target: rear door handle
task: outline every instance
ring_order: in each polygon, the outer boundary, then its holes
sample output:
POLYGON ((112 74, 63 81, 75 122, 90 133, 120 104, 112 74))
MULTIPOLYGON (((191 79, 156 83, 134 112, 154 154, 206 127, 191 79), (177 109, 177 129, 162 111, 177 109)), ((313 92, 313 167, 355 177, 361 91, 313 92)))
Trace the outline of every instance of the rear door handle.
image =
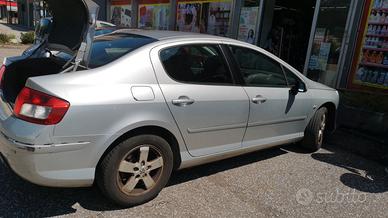
POLYGON ((188 98, 190 97, 184 96, 182 96, 175 100, 172 100, 172 103, 173 105, 183 107, 191 105, 195 103, 195 100, 188 98))
POLYGON ((266 102, 267 100, 268 99, 260 95, 259 95, 255 97, 253 99, 252 97, 252 102, 256 104, 262 104, 266 102))

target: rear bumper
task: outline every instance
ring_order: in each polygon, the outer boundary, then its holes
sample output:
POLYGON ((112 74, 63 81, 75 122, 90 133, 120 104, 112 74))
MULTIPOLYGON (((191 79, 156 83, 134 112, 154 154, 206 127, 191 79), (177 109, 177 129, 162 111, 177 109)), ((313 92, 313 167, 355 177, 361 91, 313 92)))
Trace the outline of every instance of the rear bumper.
POLYGON ((0 152, 8 166, 18 175, 28 181, 38 185, 54 187, 84 187, 91 186, 93 183, 95 170, 94 168, 70 168, 67 159, 72 159, 68 157, 74 156, 77 151, 81 151, 90 143, 79 143, 56 145, 39 146, 29 145, 18 142, 6 137, 3 133, 0 136, 0 152))
POLYGON ((76 137, 68 137, 65 141, 70 143, 62 143, 62 139, 54 139, 53 134, 54 126, 45 126, 26 122, 16 118, 12 114, 12 110, 8 104, 3 101, 0 89, 0 152, 4 160, 7 164, 16 174, 30 182, 43 186, 58 187, 85 187, 93 184, 95 173, 95 164, 92 160, 96 151, 95 145, 98 144, 96 137, 89 137, 81 139, 76 137))

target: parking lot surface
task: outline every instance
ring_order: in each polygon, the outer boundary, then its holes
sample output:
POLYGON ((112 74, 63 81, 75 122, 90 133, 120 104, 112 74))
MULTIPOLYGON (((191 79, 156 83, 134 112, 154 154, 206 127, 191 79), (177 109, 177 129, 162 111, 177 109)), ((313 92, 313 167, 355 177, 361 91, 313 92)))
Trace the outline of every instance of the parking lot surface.
POLYGON ((381 165, 332 146, 327 146, 319 152, 314 154, 304 153, 296 144, 258 152, 177 172, 172 177, 168 185, 156 199, 143 205, 126 209, 117 207, 108 202, 99 192, 97 188, 69 189, 46 188, 33 185, 20 179, 1 164, 0 171, 0 217, 51 216, 92 217, 269 217, 386 217, 388 213, 388 176, 381 165))

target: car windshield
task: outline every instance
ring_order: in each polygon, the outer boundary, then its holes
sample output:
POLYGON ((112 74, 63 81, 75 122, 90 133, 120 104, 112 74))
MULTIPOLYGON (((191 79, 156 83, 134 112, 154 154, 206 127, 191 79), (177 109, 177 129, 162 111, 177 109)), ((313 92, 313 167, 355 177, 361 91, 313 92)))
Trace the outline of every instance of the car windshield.
POLYGON ((156 39, 151 38, 143 36, 133 34, 121 33, 114 33, 106 35, 95 38, 93 43, 89 65, 90 68, 94 68, 102 66, 107 64, 143 46, 151 43, 156 41, 156 39))

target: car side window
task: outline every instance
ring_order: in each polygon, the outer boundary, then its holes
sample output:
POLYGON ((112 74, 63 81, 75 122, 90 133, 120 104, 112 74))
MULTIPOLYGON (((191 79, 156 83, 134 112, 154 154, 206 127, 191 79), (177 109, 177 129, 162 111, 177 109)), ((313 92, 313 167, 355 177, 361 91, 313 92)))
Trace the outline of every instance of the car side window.
POLYGON ((218 45, 190 44, 187 45, 183 45, 166 48, 160 52, 160 59, 168 75, 174 80, 185 83, 206 84, 219 84, 226 85, 233 84, 233 81, 231 73, 228 68, 226 62, 218 45))
POLYGON ((261 53, 254 50, 242 47, 234 46, 230 46, 232 53, 239 68, 245 83, 245 85, 249 86, 268 87, 287 87, 287 82, 282 69, 281 65, 275 61, 261 53))
POLYGON ((283 65, 284 72, 286 76, 288 85, 290 87, 292 87, 296 85, 300 86, 297 88, 304 90, 306 89, 305 85, 301 79, 294 74, 291 70, 284 66, 283 65))

